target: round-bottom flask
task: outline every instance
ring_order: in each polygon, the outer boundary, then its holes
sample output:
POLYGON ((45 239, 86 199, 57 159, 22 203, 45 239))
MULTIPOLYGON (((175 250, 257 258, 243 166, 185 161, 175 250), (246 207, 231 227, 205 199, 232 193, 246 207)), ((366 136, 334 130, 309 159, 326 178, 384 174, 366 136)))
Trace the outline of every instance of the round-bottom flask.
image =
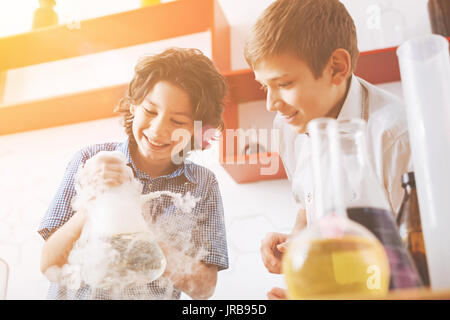
POLYGON ((166 259, 162 250, 155 240, 146 232, 137 232, 139 233, 117 234, 108 239, 111 246, 111 251, 115 253, 116 257, 110 261, 103 279, 99 287, 105 288, 122 284, 137 285, 146 284, 155 280, 163 274, 166 266, 166 259))
POLYGON ((364 227, 346 218, 333 214, 329 214, 316 222, 310 227, 301 232, 290 241, 287 251, 283 258, 282 266, 286 281, 288 298, 293 299, 341 298, 381 296, 385 295, 389 289, 389 280, 390 276, 389 265, 385 251, 381 243, 364 227))
POLYGON ((165 270, 166 266, 166 259, 162 250, 150 232, 138 232, 134 233, 123 233, 95 239, 95 238, 90 239, 89 247, 85 244, 76 244, 81 247, 74 253, 72 252, 70 258, 73 264, 81 264, 77 261, 83 261, 80 271, 81 281, 85 284, 93 288, 107 290, 120 291, 134 286, 145 285, 159 278, 165 270))
POLYGON ((148 283, 160 277, 164 271, 166 266, 166 260, 162 250, 158 244, 145 232, 139 232, 141 233, 123 234, 114 235, 110 240, 113 248, 119 253, 120 257, 116 263, 111 265, 111 269, 117 270, 117 275, 120 277, 128 277, 132 274, 139 283, 144 284, 148 283))

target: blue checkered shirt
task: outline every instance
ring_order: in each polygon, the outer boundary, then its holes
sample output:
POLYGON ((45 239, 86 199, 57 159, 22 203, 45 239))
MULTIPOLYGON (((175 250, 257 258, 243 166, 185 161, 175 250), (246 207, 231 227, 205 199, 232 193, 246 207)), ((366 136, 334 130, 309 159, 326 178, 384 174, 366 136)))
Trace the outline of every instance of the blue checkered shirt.
MULTIPOLYGON (((55 231, 71 218, 74 213, 71 206, 72 199, 76 194, 74 186, 74 178, 78 168, 97 153, 101 151, 112 151, 116 150, 122 152, 128 160, 128 165, 133 169, 135 177, 143 184, 143 195, 151 192, 167 190, 176 193, 186 194, 188 191, 193 196, 200 199, 189 216, 183 217, 184 223, 178 221, 180 213, 175 208, 170 197, 166 196, 153 200, 143 212, 144 217, 149 224, 159 222, 161 227, 172 225, 166 237, 173 243, 189 241, 193 244, 190 251, 193 255, 200 250, 207 253, 200 258, 205 263, 217 265, 219 270, 228 269, 228 257, 222 201, 217 181, 214 174, 210 170, 186 160, 175 171, 168 175, 152 178, 137 168, 131 158, 129 150, 129 139, 122 143, 108 143, 92 145, 77 152, 68 165, 62 182, 47 211, 38 229, 38 233, 46 240, 55 231), (181 237, 184 233, 189 235, 188 239, 181 237), (176 230, 177 225, 180 230, 176 230)), ((160 278, 150 283, 126 289, 121 295, 121 299, 133 299, 137 297, 141 299, 180 299, 181 292, 171 286, 167 279, 160 278)), ((51 283, 47 298, 52 299, 112 299, 116 298, 107 290, 93 289, 86 285, 77 290, 70 290, 55 283, 51 283)))

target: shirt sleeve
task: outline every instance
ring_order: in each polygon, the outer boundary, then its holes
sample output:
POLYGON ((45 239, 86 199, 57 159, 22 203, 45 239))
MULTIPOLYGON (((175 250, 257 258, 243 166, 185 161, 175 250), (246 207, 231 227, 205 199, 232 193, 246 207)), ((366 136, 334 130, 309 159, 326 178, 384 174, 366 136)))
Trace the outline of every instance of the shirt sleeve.
POLYGON ((384 150, 383 159, 383 171, 385 187, 388 193, 388 199, 395 215, 397 214, 403 198, 404 192, 402 185, 402 175, 413 170, 412 166, 411 155, 408 132, 405 132, 396 139, 388 149, 384 150))
POLYGON ((47 211, 38 228, 38 233, 42 236, 44 240, 47 240, 53 232, 60 227, 71 218, 74 212, 72 209, 72 200, 76 193, 74 185, 75 175, 79 168, 88 158, 88 154, 82 151, 77 152, 67 166, 61 183, 47 211))
POLYGON ((208 188, 208 193, 205 199, 201 202, 202 217, 198 222, 196 229, 193 236, 202 249, 206 250, 206 255, 202 257, 202 261, 209 264, 213 264, 218 266, 219 270, 227 269, 229 265, 224 216, 223 205, 218 183, 215 177, 212 175, 212 180, 208 188))

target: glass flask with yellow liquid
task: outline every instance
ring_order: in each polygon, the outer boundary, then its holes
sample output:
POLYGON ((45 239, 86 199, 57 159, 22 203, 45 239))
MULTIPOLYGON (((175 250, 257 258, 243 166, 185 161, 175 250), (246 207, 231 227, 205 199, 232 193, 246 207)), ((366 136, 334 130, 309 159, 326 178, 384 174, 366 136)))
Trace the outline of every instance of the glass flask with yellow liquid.
POLYGON ((346 204, 346 195, 343 191, 343 174, 340 151, 340 142, 338 130, 338 123, 335 119, 322 118, 311 121, 308 125, 308 131, 311 139, 313 172, 314 180, 315 218, 313 223, 293 237, 289 242, 287 250, 283 257, 282 269, 287 285, 287 295, 289 299, 336 299, 367 298, 385 295, 389 289, 390 269, 388 259, 384 247, 373 233, 360 224, 351 220, 347 217, 346 204))

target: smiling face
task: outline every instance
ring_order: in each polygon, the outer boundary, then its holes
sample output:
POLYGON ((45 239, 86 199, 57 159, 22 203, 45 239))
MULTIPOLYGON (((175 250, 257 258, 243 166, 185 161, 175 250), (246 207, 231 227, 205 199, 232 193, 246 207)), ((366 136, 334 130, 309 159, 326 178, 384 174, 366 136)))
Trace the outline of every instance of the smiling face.
POLYGON ((285 54, 278 54, 265 58, 255 65, 254 71, 256 80, 260 83, 267 92, 266 105, 268 111, 277 112, 284 118, 286 122, 292 126, 294 130, 300 133, 304 133, 309 121, 315 118, 327 116, 339 103, 342 92, 340 86, 337 86, 328 65, 325 68, 322 76, 318 79, 315 78, 307 63, 293 55, 287 53, 285 54))
POLYGON ((136 162, 141 164, 141 166, 148 168, 154 165, 160 166, 164 164, 170 166, 171 162, 171 154, 175 147, 179 150, 180 147, 184 147, 189 143, 189 139, 183 139, 182 146, 179 145, 181 141, 172 141, 172 133, 178 129, 183 129, 191 138, 194 130, 194 124, 192 108, 189 96, 187 92, 175 85, 167 81, 158 81, 139 106, 131 106, 130 110, 134 117, 132 128, 133 135, 137 146, 137 151, 133 155, 136 162))

